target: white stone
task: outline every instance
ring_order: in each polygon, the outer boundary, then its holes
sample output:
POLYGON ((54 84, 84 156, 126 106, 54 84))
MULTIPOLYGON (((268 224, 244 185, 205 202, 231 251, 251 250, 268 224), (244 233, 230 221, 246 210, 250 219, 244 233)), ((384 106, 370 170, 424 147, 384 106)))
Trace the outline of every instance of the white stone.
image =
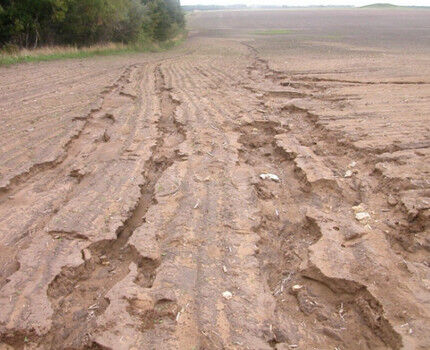
POLYGON ((231 292, 227 291, 226 291, 222 293, 222 296, 226 299, 228 300, 232 298, 233 296, 231 292))
POLYGON ((303 286, 301 285, 294 285, 293 287, 292 285, 292 290, 296 292, 303 288, 303 286))
POLYGON ((370 214, 366 212, 357 212, 355 216, 358 221, 361 221, 365 219, 369 219, 370 218, 370 214))
POLYGON ((264 180, 271 180, 277 182, 281 181, 280 180, 278 176, 274 174, 266 173, 268 174, 260 174, 260 178, 264 180))

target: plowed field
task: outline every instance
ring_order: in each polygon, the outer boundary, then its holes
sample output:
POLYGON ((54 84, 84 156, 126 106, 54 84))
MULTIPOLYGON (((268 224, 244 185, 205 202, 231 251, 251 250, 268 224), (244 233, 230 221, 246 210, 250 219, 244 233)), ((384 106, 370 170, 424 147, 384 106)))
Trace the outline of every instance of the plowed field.
POLYGON ((189 16, 190 36, 185 44, 168 52, 18 65, 0 68, 0 349, 178 349, 182 350, 243 349, 430 349, 430 18, 427 10, 288 10, 201 12, 189 16))

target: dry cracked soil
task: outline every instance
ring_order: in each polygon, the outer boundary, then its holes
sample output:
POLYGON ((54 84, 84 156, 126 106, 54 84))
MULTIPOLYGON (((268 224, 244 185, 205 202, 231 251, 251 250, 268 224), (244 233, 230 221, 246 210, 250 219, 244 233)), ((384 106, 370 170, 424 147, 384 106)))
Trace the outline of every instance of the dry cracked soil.
POLYGON ((168 52, 17 65, 0 70, 0 349, 156 349, 204 350, 221 349, 333 349, 430 349, 430 42, 429 11, 409 10, 312 10, 199 12, 188 17, 191 32, 185 44, 168 52))

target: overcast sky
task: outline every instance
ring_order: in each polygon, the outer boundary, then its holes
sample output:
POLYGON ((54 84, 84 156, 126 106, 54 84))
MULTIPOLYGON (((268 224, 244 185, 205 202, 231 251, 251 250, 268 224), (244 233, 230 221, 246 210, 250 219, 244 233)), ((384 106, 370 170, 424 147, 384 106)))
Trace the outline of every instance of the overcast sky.
POLYGON ((430 6, 430 0, 373 0, 375 1, 369 0, 181 0, 181 5, 194 5, 198 4, 209 5, 229 5, 236 4, 259 5, 282 5, 293 6, 298 5, 302 6, 315 5, 351 5, 360 6, 373 3, 384 2, 401 5, 430 6))

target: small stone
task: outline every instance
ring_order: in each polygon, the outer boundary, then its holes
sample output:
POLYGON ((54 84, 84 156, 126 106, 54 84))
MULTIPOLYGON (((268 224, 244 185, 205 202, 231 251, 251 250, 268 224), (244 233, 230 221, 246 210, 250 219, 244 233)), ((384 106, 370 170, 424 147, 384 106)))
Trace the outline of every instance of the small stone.
POLYGON ((353 173, 351 170, 347 170, 345 173, 344 177, 347 178, 348 178, 352 177, 353 173))
POLYGON ((348 167, 353 168, 357 165, 357 162, 353 161, 348 165, 348 167))
POLYGON ((222 293, 222 296, 226 299, 228 300, 232 298, 233 296, 231 292, 227 291, 226 291, 222 293))
POLYGON ((296 284, 298 285, 293 285, 291 288, 292 293, 295 294, 299 292, 303 287, 304 286, 300 285, 296 284))
POLYGON ((370 214, 366 212, 358 212, 357 214, 356 212, 355 218, 359 221, 361 221, 365 219, 369 219, 370 218, 370 214))
POLYGON ((271 180, 277 182, 281 181, 280 180, 278 176, 274 174, 266 173, 268 174, 260 174, 260 178, 263 180, 271 180))

